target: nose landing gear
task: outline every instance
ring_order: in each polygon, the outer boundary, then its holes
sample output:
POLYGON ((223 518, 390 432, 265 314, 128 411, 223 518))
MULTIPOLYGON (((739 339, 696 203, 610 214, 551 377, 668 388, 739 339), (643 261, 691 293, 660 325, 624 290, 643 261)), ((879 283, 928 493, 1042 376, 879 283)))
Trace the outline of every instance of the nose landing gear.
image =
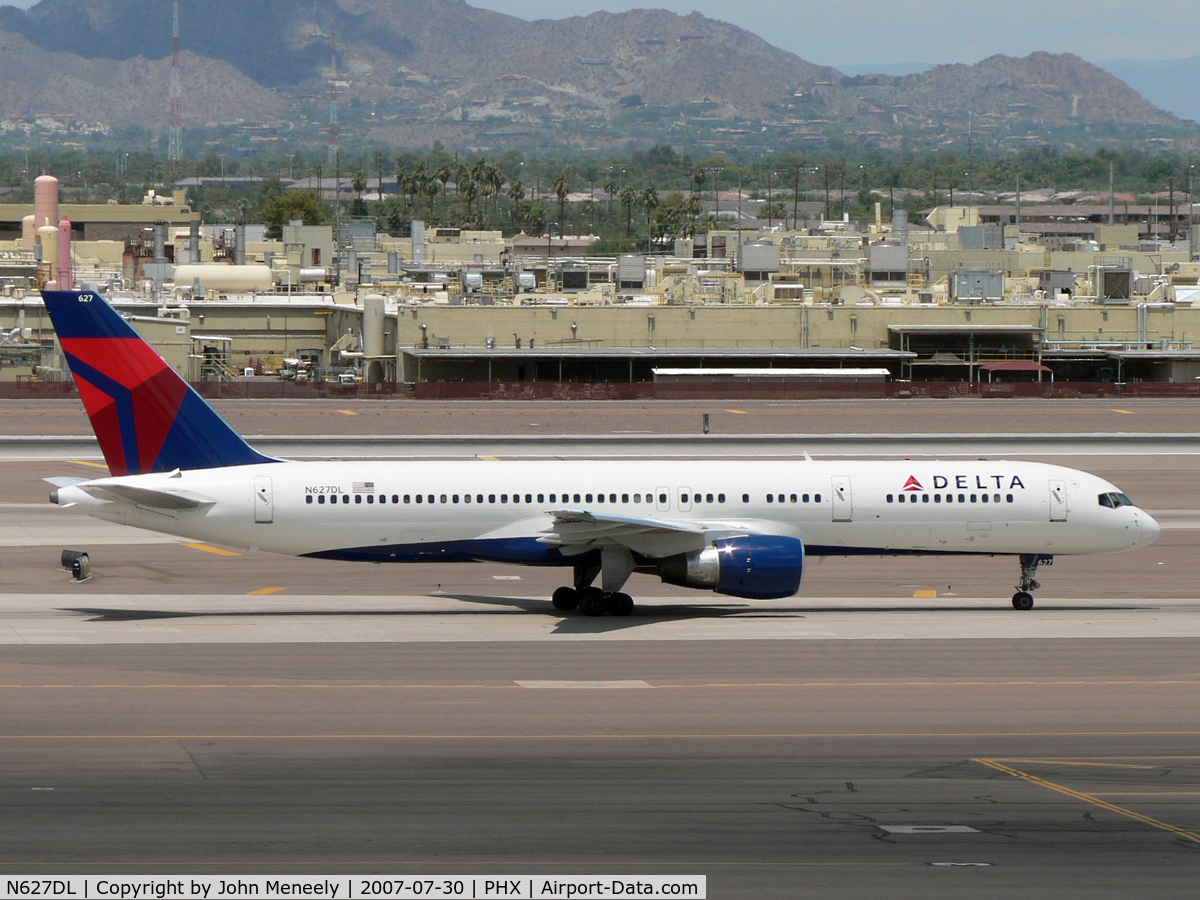
POLYGON ((1036 579, 1037 568, 1042 564, 1049 565, 1053 564, 1053 557, 1033 554, 1024 554, 1020 556, 1021 576, 1017 590, 1012 599, 1013 607, 1019 610, 1028 610, 1033 608, 1034 602, 1032 591, 1039 589, 1042 585, 1036 579))

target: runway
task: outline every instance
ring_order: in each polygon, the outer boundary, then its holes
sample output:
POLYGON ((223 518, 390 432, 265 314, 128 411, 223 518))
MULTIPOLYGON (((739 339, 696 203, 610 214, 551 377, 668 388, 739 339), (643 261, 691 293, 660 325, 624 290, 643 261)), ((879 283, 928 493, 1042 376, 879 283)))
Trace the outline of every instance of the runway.
MULTIPOLYGON (((1017 567, 1008 558, 811 560, 799 596, 760 604, 670 587, 643 576, 631 583, 640 606, 630 619, 590 619, 554 611, 545 600, 561 573, 491 565, 379 567, 283 558, 185 542, 75 517, 46 503, 45 474, 98 474, 92 460, 0 461, 0 873, 361 872, 707 874, 710 897, 1194 896, 1200 873, 1200 608, 1195 559, 1200 467, 1194 454, 1050 456, 1110 478, 1165 525, 1158 544, 1130 554, 1055 560, 1032 612, 1008 606, 1017 567), (58 551, 70 545, 91 552, 95 577, 80 585, 58 568, 58 551)), ((967 415, 951 401, 921 409, 899 403, 876 413, 881 425, 907 414, 915 434, 955 426, 977 434, 998 428, 993 405, 967 415)), ((1110 407, 1040 402, 1039 414, 1081 433, 1106 429, 1110 407)), ((1191 409, 1141 406, 1117 417, 1152 419, 1160 433, 1198 430, 1178 423, 1191 409)), ((586 433, 623 418, 612 406, 567 403, 586 433)), ((466 433, 481 405, 438 407, 446 434, 466 433)), ((522 421, 526 404, 488 404, 489 422, 522 421)), ((813 405, 745 414, 814 420, 813 405)), ((275 429, 283 434, 325 410, 303 409, 275 429)), ((860 406, 816 415, 872 418, 860 406)))

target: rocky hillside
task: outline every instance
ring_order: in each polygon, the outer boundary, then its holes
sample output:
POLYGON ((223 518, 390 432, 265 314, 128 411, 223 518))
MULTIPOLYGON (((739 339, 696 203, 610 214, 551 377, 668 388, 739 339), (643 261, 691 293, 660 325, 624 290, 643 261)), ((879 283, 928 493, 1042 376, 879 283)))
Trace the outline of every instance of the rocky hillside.
MULTIPOLYGON (((1146 127, 1185 136, 1192 127, 1155 108, 1114 77, 1074 56, 1039 53, 1022 60, 996 56, 973 66, 944 66, 904 79, 870 75, 851 78, 778 49, 747 31, 705 17, 648 10, 532 22, 472 7, 461 0, 182 0, 181 21, 185 59, 185 117, 189 123, 227 122, 292 123, 317 139, 335 38, 346 136, 426 147, 435 138, 454 145, 563 144, 603 149, 631 139, 732 147, 821 141, 834 136, 888 147, 913 136, 934 143, 968 123, 1005 141, 1039 140, 1061 128, 1077 136, 1095 128, 1108 137, 1122 129, 1137 138, 1146 127)), ((43 0, 28 11, 0 6, 0 89, 0 118, 60 114, 161 128, 165 118, 171 5, 163 0, 43 0)))

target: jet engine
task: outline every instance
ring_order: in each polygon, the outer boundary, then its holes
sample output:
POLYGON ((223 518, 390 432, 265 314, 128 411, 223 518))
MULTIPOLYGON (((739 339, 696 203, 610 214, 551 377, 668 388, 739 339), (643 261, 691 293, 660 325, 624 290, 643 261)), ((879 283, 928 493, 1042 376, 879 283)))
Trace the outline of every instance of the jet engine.
POLYGON ((689 587, 712 589, 717 593, 752 599, 776 599, 794 595, 800 586, 804 564, 804 545, 798 538, 773 535, 749 535, 715 541, 713 545, 700 550, 664 558, 659 563, 659 574, 663 582, 689 587))

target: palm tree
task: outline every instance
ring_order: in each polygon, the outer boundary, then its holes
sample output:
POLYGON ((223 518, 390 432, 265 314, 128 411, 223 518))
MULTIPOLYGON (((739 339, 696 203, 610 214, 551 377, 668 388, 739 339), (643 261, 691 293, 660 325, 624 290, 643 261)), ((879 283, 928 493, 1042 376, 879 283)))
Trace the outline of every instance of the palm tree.
POLYGON ((522 217, 521 203, 525 196, 524 186, 519 179, 510 183, 508 191, 508 195, 512 204, 512 217, 515 222, 520 221, 522 217))
POLYGON ((606 215, 611 217, 611 202, 617 191, 617 186, 610 178, 602 185, 602 189, 605 193, 607 197, 607 206, 606 215))
POLYGON ((621 191, 620 197, 622 204, 625 204, 627 215, 627 226, 626 231, 627 237, 631 235, 631 229, 632 209, 633 205, 637 199, 637 192, 630 186, 626 186, 621 191))
POLYGON ((456 188, 456 194, 466 196, 467 204, 467 214, 469 219, 472 209, 472 201, 475 194, 475 186, 471 176, 470 169, 465 164, 461 164, 455 174, 456 188), (468 185, 469 185, 471 190, 467 191, 468 185))
POLYGON ((646 211, 647 216, 648 238, 648 247, 650 246, 653 237, 652 216, 654 210, 658 204, 658 196, 652 185, 648 184, 646 188, 640 193, 640 201, 646 211))
POLYGON ((439 188, 439 181, 435 178, 428 178, 424 185, 424 193, 428 194, 429 202, 429 213, 432 218, 434 207, 434 200, 439 188))
POLYGON ((706 171, 702 168, 698 168, 691 173, 692 191, 693 198, 698 190, 702 192, 703 185, 706 180, 706 171))
POLYGON ((559 216, 560 232, 560 238, 564 237, 565 223, 565 209, 566 201, 570 191, 570 187, 564 172, 556 177, 552 184, 552 190, 558 200, 560 212, 559 216))
POLYGON ((451 169, 446 165, 441 165, 434 171, 434 178, 442 184, 442 190, 444 196, 447 192, 447 185, 452 176, 451 169))

